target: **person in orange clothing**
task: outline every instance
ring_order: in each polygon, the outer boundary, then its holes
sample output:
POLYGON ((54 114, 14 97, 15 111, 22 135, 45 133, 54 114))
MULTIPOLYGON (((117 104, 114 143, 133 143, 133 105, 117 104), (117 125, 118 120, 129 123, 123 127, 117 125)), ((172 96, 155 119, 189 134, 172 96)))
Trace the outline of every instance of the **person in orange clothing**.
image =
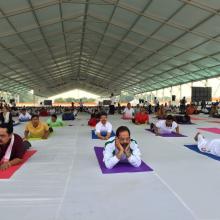
POLYGON ((198 114, 198 111, 196 106, 192 104, 191 103, 188 107, 187 105, 186 112, 187 115, 198 114))
POLYGON ((145 123, 149 124, 149 117, 145 109, 142 107, 140 110, 140 112, 136 113, 134 117, 134 119, 132 119, 132 122, 138 125, 141 124, 147 124, 145 123))

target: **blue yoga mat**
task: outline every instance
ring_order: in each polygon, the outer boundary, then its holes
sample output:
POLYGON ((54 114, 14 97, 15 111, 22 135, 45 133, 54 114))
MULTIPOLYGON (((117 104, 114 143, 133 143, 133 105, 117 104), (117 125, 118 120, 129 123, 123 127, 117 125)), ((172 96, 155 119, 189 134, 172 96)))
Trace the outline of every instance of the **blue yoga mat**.
POLYGON ((29 122, 31 120, 29 119, 19 119, 19 122, 29 122))
MULTIPOLYGON (((98 137, 95 133, 95 130, 92 130, 92 139, 98 139, 98 137)), ((113 130, 110 137, 114 137, 115 135, 114 131, 113 130)), ((106 133, 106 135, 107 135, 107 134, 106 133)))
POLYGON ((209 153, 202 152, 198 149, 197 145, 183 145, 189 149, 194 151, 200 154, 204 155, 213 159, 216 160, 220 161, 220 157, 218 156, 213 155, 209 153))
POLYGON ((17 123, 13 123, 13 127, 14 127, 20 124, 20 122, 15 122, 17 123))

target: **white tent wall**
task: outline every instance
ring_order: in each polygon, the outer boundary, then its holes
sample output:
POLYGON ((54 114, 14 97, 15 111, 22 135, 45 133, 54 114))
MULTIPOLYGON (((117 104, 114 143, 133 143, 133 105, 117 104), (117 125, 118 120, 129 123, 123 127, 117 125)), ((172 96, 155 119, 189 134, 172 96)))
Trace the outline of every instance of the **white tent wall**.
POLYGON ((147 97, 148 95, 152 95, 151 103, 153 103, 153 98, 156 97, 159 99, 160 103, 167 103, 172 100, 172 95, 175 95, 176 97, 176 101, 172 103, 178 105, 181 99, 185 96, 189 104, 191 101, 191 87, 212 87, 212 97, 220 100, 220 77, 217 78, 213 78, 200 81, 197 81, 179 85, 177 86, 169 87, 162 89, 144 93, 139 94, 139 96, 143 96, 147 97))

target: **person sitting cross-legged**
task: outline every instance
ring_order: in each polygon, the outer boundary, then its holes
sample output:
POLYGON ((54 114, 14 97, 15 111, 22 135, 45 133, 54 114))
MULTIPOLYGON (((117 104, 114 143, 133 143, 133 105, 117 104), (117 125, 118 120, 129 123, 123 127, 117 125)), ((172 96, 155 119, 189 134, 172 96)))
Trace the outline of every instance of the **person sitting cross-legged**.
POLYGON ((124 109, 122 118, 125 119, 133 119, 134 115, 134 109, 132 108, 130 103, 128 103, 126 108, 124 109))
POLYGON ((134 119, 132 119, 132 122, 138 125, 143 124, 149 123, 149 117, 144 107, 141 107, 140 110, 140 112, 136 113, 134 117, 134 119))
POLYGON ((112 131, 112 126, 110 122, 108 122, 107 118, 107 114, 105 112, 101 112, 100 115, 100 120, 96 125, 95 129, 95 133, 98 137, 99 139, 104 140, 108 140, 110 138, 112 131))

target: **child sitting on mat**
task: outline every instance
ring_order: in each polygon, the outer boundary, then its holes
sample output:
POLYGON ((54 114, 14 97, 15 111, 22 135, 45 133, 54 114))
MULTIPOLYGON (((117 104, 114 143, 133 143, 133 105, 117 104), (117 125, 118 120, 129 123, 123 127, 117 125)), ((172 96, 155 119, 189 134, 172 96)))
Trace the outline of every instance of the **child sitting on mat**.
POLYGON ((178 125, 174 120, 172 115, 168 115, 166 119, 167 120, 160 120, 155 124, 152 123, 151 125, 151 129, 157 136, 161 134, 175 133, 179 134, 179 127, 178 125))
POLYGON ((33 115, 30 122, 27 124, 25 129, 24 136, 24 140, 28 140, 28 138, 36 138, 47 139, 49 135, 50 131, 50 130, 47 124, 39 120, 39 116, 37 115, 33 115))
POLYGON ((103 113, 100 113, 100 120, 98 124, 97 122, 95 129, 95 133, 98 137, 99 139, 104 140, 108 140, 110 138, 112 131, 112 127, 111 123, 107 121, 107 114, 105 112, 101 112, 103 113))
POLYGON ((198 149, 202 152, 209 153, 213 155, 220 156, 220 139, 207 140, 202 134, 199 133, 198 132, 194 138, 198 145, 198 149))
POLYGON ((23 157, 27 149, 31 146, 29 142, 25 142, 25 144, 22 139, 19 135, 15 134, 13 134, 13 130, 11 126, 9 126, 6 124, 1 124, 0 127, 0 170, 5 170, 9 168, 22 162, 23 157))
POLYGON ((116 133, 116 137, 114 137, 110 138, 108 142, 106 142, 104 152, 103 151, 104 156, 103 160, 105 164, 106 168, 111 169, 117 164, 120 162, 130 163, 131 165, 135 167, 139 167, 141 164, 141 154, 138 146, 136 141, 130 138, 130 131, 126 126, 122 126, 117 129, 116 133))

